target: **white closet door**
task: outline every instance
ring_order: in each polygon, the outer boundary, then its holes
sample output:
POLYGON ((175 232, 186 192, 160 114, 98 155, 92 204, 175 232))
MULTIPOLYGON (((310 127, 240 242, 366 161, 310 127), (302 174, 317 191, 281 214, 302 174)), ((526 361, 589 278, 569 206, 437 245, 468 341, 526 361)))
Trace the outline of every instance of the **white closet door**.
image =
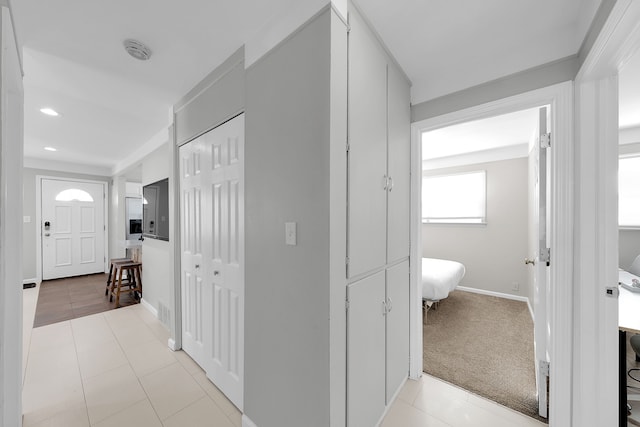
POLYGON ((348 107, 349 123, 348 192, 349 190, 348 237, 349 277, 353 277, 384 265, 386 257, 387 141, 387 72, 386 59, 375 37, 357 14, 349 13, 351 29, 349 36, 349 103, 348 107))
POLYGON ((375 425, 385 409, 385 272, 382 271, 352 284, 348 287, 349 306, 347 324, 348 353, 347 362, 347 407, 348 427, 370 427, 375 425))
POLYGON ((409 368, 409 263, 408 260, 388 269, 386 275, 386 288, 388 312, 386 319, 386 403, 389 404, 399 387, 408 376, 409 368))
POLYGON ((203 137, 210 148, 210 169, 208 187, 211 194, 211 214, 207 219, 211 233, 207 235, 208 254, 207 269, 210 273, 208 277, 212 291, 211 298, 208 302, 213 316, 207 350, 207 359, 205 367, 207 374, 218 387, 239 409, 243 408, 244 327, 244 181, 243 177, 244 149, 244 116, 242 115, 206 133, 203 137))
POLYGON ((203 219, 208 217, 205 200, 207 167, 203 167, 203 163, 207 161, 206 148, 201 137, 183 146, 179 149, 181 189, 180 199, 181 211, 181 268, 182 284, 181 288, 182 304, 182 347, 199 365, 204 366, 205 360, 205 339, 208 325, 210 325, 210 307, 205 307, 205 302, 211 299, 204 294, 211 294, 211 289, 204 284, 207 276, 205 269, 203 249, 203 219))
POLYGON ((409 256, 410 228, 410 106, 409 84, 399 70, 394 65, 389 65, 388 70, 388 172, 390 179, 388 198, 388 227, 387 262, 394 262, 409 256))

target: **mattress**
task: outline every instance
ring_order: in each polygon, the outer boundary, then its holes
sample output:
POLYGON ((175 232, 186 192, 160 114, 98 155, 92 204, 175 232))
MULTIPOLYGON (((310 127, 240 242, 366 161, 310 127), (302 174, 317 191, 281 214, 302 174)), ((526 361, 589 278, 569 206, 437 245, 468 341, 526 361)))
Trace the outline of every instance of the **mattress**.
POLYGON ((464 265, 458 262, 454 261, 429 258, 422 258, 422 298, 433 301, 438 301, 447 297, 449 293, 456 288, 465 274, 465 269, 464 265))

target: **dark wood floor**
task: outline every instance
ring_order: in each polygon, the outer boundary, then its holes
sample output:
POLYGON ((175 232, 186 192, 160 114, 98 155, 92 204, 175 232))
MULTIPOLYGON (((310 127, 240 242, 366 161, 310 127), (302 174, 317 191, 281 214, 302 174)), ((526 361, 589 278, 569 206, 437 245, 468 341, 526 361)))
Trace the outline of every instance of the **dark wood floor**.
MULTIPOLYGON (((41 282, 33 328, 115 309, 115 302, 109 302, 109 297, 105 295, 105 290, 107 278, 107 274, 95 274, 82 276, 45 281, 41 282)), ((120 305, 124 307, 138 302, 126 292, 120 295, 120 305)))

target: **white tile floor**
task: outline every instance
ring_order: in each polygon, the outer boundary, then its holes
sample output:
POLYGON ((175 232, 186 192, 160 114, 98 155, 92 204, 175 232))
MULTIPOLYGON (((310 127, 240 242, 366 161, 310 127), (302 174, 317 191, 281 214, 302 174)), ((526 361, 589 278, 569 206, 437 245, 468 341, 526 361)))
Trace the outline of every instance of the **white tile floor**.
MULTIPOLYGON (((34 329, 29 328, 38 294, 36 289, 25 291, 25 356, 26 370, 23 393, 24 427, 206 427, 241 427, 241 414, 206 377, 202 369, 183 352, 171 352, 167 346, 168 332, 162 324, 140 305, 132 306, 34 329)), ((426 375, 418 381, 408 380, 382 423, 382 427, 540 427, 544 424, 426 375)))

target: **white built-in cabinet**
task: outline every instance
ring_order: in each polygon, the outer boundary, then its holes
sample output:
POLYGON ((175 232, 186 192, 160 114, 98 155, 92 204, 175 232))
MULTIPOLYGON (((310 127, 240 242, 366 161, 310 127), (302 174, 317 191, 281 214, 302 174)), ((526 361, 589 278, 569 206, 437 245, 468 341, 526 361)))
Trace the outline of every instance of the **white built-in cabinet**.
POLYGON ((347 343, 347 411, 348 427, 372 427, 378 422, 386 407, 408 375, 409 365, 409 259, 410 177, 410 108, 409 83, 356 10, 349 12, 349 79, 348 218, 347 265, 348 286, 347 343))

